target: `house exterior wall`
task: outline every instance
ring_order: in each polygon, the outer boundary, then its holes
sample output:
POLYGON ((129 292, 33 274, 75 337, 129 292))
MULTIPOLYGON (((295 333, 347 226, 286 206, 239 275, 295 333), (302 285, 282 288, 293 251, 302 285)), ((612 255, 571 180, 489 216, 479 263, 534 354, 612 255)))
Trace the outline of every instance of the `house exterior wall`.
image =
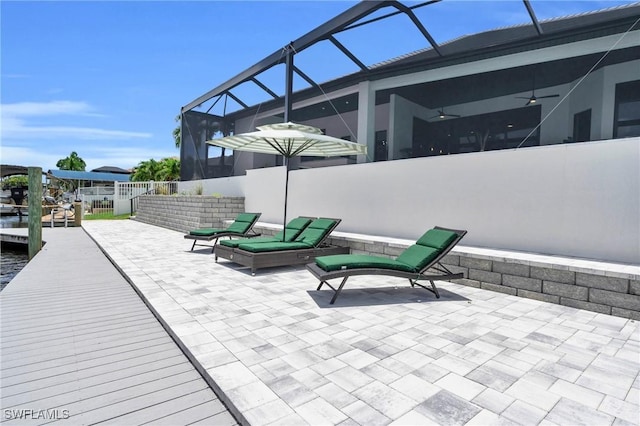
MULTIPOLYGON (((289 179, 288 218, 300 215, 338 217, 342 219, 339 231, 414 239, 425 230, 435 225, 467 229, 466 245, 594 259, 605 261, 640 264, 640 137, 596 142, 553 145, 513 150, 493 151, 291 171, 289 179)), ((245 205, 248 211, 260 211, 264 222, 281 223, 283 215, 285 173, 282 167, 248 171, 245 186, 245 205)))

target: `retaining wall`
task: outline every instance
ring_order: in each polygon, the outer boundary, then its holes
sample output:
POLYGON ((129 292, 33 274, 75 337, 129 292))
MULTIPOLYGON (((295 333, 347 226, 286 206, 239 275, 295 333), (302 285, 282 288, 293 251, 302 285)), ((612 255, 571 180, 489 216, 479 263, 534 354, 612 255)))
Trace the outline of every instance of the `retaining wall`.
POLYGON ((224 220, 232 220, 240 213, 244 213, 244 197, 187 196, 179 195, 145 195, 140 197, 138 209, 134 220, 186 233, 190 230, 203 227, 212 227, 217 228, 225 226, 224 220))

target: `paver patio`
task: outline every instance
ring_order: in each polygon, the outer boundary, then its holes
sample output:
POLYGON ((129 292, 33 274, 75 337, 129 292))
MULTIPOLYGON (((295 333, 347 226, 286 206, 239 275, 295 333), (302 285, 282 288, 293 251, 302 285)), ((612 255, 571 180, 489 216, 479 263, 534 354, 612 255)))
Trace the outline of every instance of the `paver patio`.
POLYGON ((82 225, 117 265, 220 388, 223 395, 249 423, 258 425, 293 424, 529 424, 640 425, 640 328, 636 321, 439 281, 441 300, 424 290, 410 288, 405 280, 381 277, 354 277, 335 305, 328 305, 332 291, 316 291, 317 281, 301 266, 258 271, 256 275, 222 260, 217 265, 209 249, 191 252, 181 233, 133 221, 87 221, 82 225))

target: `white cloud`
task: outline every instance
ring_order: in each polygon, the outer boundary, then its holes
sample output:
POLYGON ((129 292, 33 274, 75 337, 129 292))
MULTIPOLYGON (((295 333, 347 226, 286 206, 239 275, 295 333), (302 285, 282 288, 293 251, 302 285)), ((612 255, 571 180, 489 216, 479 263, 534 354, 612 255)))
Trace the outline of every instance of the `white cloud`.
POLYGON ((79 156, 86 162, 86 170, 90 170, 104 166, 114 166, 127 169, 137 166, 141 161, 145 161, 151 158, 158 160, 169 157, 179 156, 179 150, 153 150, 152 156, 148 147, 129 147, 85 146, 80 149, 73 149, 69 148, 63 151, 59 149, 54 152, 45 152, 41 149, 18 146, 7 146, 4 142, 0 148, 0 155, 4 164, 40 167, 45 171, 52 169, 57 169, 56 165, 57 161, 68 156, 72 150, 78 151, 79 156))
POLYGON ((55 115, 83 115, 91 112, 92 108, 86 102, 70 101, 53 101, 49 102, 24 102, 2 105, 2 116, 15 117, 55 115))
POLYGON ((63 139, 108 140, 144 139, 153 137, 151 133, 143 132, 136 132, 88 127, 62 125, 56 126, 37 126, 29 123, 28 119, 32 117, 54 116, 78 116, 103 117, 104 115, 96 113, 90 105, 85 102, 69 101, 54 101, 50 102, 25 102, 1 105, 2 133, 2 139, 20 140, 63 139))
POLYGON ((103 117, 88 102, 68 101, 60 100, 49 102, 24 102, 0 105, 1 134, 2 145, 0 149, 2 163, 42 167, 44 170, 55 169, 57 161, 68 156, 71 151, 76 151, 85 160, 88 170, 102 166, 115 166, 127 169, 136 166, 140 161, 147 160, 152 156, 170 156, 178 154, 171 151, 163 152, 156 149, 150 133, 107 128, 91 125, 92 117, 103 117), (82 117, 89 117, 88 125, 73 125, 82 117))
POLYGON ((30 167, 42 167, 45 171, 53 168, 58 160, 63 157, 58 155, 42 152, 43 151, 29 148, 10 146, 5 146, 4 140, 0 151, 3 164, 20 165, 30 167))

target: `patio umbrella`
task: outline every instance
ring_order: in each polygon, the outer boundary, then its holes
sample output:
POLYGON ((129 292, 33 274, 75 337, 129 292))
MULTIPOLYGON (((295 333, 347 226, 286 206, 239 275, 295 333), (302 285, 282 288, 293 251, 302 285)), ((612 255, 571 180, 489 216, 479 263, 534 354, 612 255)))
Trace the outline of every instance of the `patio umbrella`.
POLYGON ((350 155, 365 155, 367 151, 365 145, 360 144, 322 134, 321 130, 315 127, 289 122, 259 126, 257 131, 228 136, 218 139, 207 141, 208 144, 240 151, 282 155, 285 159, 286 172, 284 214, 283 226, 286 226, 289 168, 289 161, 292 157, 300 155, 324 157, 350 155))

